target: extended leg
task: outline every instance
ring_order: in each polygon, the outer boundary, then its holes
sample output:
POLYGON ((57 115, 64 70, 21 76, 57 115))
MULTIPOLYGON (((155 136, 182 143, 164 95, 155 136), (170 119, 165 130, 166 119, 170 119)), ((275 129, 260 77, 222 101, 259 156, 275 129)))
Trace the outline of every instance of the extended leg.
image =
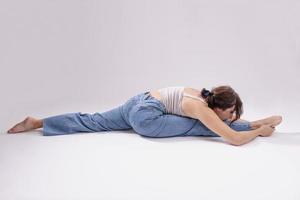
POLYGON ((97 113, 91 114, 78 112, 76 113, 69 113, 45 118, 41 120, 35 119, 31 117, 27 118, 22 122, 16 125, 7 132, 10 133, 14 133, 27 131, 32 130, 38 128, 43 128, 43 135, 47 136, 67 134, 82 132, 96 132, 118 130, 122 130, 131 129, 132 127, 124 120, 122 112, 122 106, 110 110, 102 113, 97 113))
POLYGON ((28 117, 24 120, 17 124, 7 131, 9 133, 16 133, 28 131, 39 128, 43 128, 43 135, 53 135, 68 134, 78 132, 89 132, 117 130, 124 130, 132 128, 128 121, 128 111, 140 98, 144 98, 144 93, 141 93, 131 98, 124 104, 116 108, 106 112, 102 113, 97 113, 91 114, 85 113, 69 113, 50 117, 42 119, 37 119, 32 117, 28 117))
POLYGON ((122 130, 131 129, 131 126, 127 124, 123 118, 121 111, 121 105, 120 107, 101 113, 97 113, 91 114, 78 112, 76 113, 69 113, 61 115, 51 117, 43 119, 43 131, 44 135, 54 135, 67 134, 81 132, 100 132, 105 131, 122 130))
MULTIPOLYGON (((161 137, 184 136, 213 136, 217 137, 220 136, 216 134, 209 129, 198 120, 186 117, 182 117, 177 115, 164 114, 162 108, 155 104, 147 103, 143 103, 145 104, 138 105, 132 110, 134 111, 129 117, 131 125, 136 132, 141 135, 151 137, 161 137)), ((250 130, 250 122, 244 121, 236 121, 229 126, 237 131, 243 131, 250 130)), ((228 124, 230 122, 223 122, 228 124)))

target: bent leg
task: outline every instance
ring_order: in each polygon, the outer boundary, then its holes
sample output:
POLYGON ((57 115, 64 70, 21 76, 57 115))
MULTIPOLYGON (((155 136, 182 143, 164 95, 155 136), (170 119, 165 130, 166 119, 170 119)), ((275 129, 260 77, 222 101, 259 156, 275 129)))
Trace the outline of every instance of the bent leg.
POLYGON ((102 113, 97 113, 91 114, 78 112, 76 113, 70 113, 49 117, 43 119, 43 135, 47 136, 67 134, 82 132, 99 132, 103 131, 124 130, 133 128, 124 120, 122 113, 122 106, 113 109, 102 113))
POLYGON ((152 114, 150 110, 148 114, 145 110, 141 111, 136 112, 134 116, 131 116, 130 120, 133 128, 139 135, 150 137, 166 137, 183 136, 193 127, 196 122, 196 120, 175 115, 167 114, 165 114, 155 115, 155 112, 152 112, 152 114))
POLYGON ((140 135, 150 137, 165 137, 184 136, 194 127, 197 122, 197 120, 190 118, 165 113, 165 109, 162 104, 155 100, 151 101, 147 101, 141 102, 134 107, 131 111, 129 115, 129 121, 134 130, 140 135))

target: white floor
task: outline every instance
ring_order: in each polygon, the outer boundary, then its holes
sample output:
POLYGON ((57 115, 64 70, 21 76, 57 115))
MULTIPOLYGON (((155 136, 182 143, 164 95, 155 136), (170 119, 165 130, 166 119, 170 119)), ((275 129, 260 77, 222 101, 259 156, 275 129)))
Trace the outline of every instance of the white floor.
POLYGON ((260 137, 245 145, 237 147, 225 143, 221 138, 187 137, 156 139, 142 137, 130 131, 124 132, 107 132, 107 134, 95 133, 47 137, 41 135, 40 131, 12 135, 4 133, 0 134, 0 199, 10 200, 35 199, 50 200, 55 199, 98 199, 123 199, 137 200, 170 199, 208 200, 212 199, 275 200, 300 200, 300 133, 277 132, 271 137, 266 138, 260 137))

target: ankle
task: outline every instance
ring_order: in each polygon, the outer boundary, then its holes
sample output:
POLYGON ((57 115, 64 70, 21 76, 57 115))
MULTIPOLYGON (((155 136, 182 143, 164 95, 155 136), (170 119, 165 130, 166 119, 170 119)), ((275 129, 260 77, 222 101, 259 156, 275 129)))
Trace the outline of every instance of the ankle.
POLYGON ((260 128, 262 124, 261 124, 256 121, 252 122, 250 122, 250 126, 252 130, 254 130, 260 128))
POLYGON ((35 129, 40 128, 44 127, 43 126, 43 120, 42 119, 38 119, 34 121, 34 127, 35 129))

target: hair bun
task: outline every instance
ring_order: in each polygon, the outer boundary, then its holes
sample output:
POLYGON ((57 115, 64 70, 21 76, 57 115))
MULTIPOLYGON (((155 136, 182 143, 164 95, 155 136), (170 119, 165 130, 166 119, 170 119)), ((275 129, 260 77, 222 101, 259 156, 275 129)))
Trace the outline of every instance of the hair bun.
POLYGON ((208 90, 204 88, 203 89, 201 92, 202 97, 206 98, 210 96, 213 96, 214 94, 215 93, 211 92, 208 90))

